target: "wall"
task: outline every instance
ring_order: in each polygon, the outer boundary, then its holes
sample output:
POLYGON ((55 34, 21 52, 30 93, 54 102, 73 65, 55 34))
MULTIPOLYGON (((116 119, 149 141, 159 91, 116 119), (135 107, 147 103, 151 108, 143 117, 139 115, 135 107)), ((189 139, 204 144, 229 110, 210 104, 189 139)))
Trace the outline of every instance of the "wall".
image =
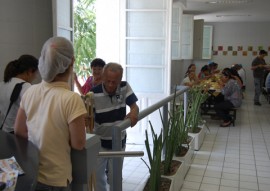
MULTIPOLYGON (((232 64, 237 63, 242 64, 247 74, 247 90, 254 90, 252 71, 250 69, 252 60, 256 57, 259 48, 265 49, 268 53, 270 55, 270 23, 257 23, 251 22, 253 23, 204 23, 208 25, 213 25, 213 53, 212 60, 218 63, 220 69, 231 66, 232 64)), ((195 62, 197 66, 197 73, 203 64, 207 64, 208 60, 197 60, 193 62, 195 62)), ((270 63, 270 56, 265 57, 265 59, 268 64, 270 63)))
MULTIPOLYGON (((185 73, 186 72, 188 67, 194 61, 190 60, 172 60, 171 65, 171 85, 172 91, 175 85, 180 85, 184 77, 185 73)), ((197 66, 196 73, 200 72, 199 71, 198 68, 197 66)))
POLYGON ((0 24, 1 28, 0 33, 0 79, 2 81, 5 67, 8 63, 8 62, 17 58, 23 54, 31 54, 37 57, 39 57, 42 45, 48 38, 52 36, 52 10, 51 1, 47 0, 0 0, 0 24))

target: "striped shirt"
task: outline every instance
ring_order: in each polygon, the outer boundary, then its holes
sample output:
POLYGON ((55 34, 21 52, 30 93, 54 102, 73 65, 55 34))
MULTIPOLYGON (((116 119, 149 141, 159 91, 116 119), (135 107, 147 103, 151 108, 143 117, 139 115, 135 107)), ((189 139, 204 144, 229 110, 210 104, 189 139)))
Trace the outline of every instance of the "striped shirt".
MULTIPOLYGON (((94 133, 100 136, 102 140, 112 140, 112 127, 116 124, 120 122, 125 119, 126 113, 126 105, 130 106, 138 101, 136 96, 128 83, 129 82, 122 81, 118 87, 114 95, 109 95, 104 88, 103 84, 98 85, 91 89, 94 94, 94 104, 95 118, 94 133)), ((126 133, 124 130, 121 135, 124 140, 126 133)))

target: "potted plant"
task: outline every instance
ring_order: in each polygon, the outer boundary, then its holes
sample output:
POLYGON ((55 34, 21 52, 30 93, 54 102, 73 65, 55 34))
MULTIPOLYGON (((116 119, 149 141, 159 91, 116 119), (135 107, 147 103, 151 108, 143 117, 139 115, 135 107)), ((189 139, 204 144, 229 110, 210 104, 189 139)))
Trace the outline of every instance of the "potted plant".
POLYGON ((162 136, 162 129, 161 131, 159 135, 159 136, 155 133, 152 125, 149 121, 150 125, 152 134, 153 148, 153 152, 151 152, 148 136, 147 130, 145 131, 146 137, 145 144, 149 162, 149 165, 142 159, 148 168, 149 170, 150 176, 144 188, 145 191, 158 191, 161 185, 161 158, 163 146, 164 144, 162 136))
POLYGON ((165 181, 164 177, 170 180, 170 188, 167 190, 179 190, 182 185, 185 176, 184 172, 184 168, 180 160, 173 160, 177 146, 179 142, 179 133, 181 133, 179 126, 182 116, 179 115, 183 114, 175 109, 175 99, 174 99, 172 112, 169 112, 169 118, 167 122, 164 121, 160 111, 160 116, 163 126, 163 130, 158 137, 156 133, 155 133, 152 125, 149 121, 151 129, 153 141, 153 156, 150 149, 147 130, 146 133, 146 138, 145 143, 149 161, 150 166, 144 161, 148 168, 149 169, 150 177, 145 187, 148 190, 155 190, 161 186, 163 187, 168 184, 160 183, 165 181), (164 136, 162 140, 162 134, 164 131, 164 136), (163 158, 162 155, 162 150, 163 151, 163 158), (164 159, 162 162, 162 158, 164 159))
POLYGON ((208 97, 208 93, 205 91, 204 91, 203 87, 197 86, 196 87, 192 87, 189 91, 188 109, 187 110, 186 125, 188 126, 189 130, 189 134, 194 137, 195 141, 195 150, 199 150, 200 147, 203 141, 205 134, 205 130, 206 126, 204 125, 199 125, 202 124, 202 120, 200 112, 200 108, 202 103, 205 102, 208 97))
POLYGON ((179 104, 181 105, 177 107, 177 115, 176 115, 178 119, 177 127, 179 132, 178 131, 177 146, 175 151, 175 155, 174 159, 176 160, 183 161, 184 175, 186 174, 191 164, 192 158, 194 154, 194 141, 193 137, 188 135, 188 130, 189 130, 186 124, 184 117, 184 109, 183 104, 179 104))

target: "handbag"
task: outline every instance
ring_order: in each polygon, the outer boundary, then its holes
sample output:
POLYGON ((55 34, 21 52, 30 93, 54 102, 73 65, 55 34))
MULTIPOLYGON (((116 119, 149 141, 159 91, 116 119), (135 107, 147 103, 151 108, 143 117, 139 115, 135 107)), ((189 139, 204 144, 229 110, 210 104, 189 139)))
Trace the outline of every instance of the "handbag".
POLYGON ((17 83, 14 88, 11 95, 10 100, 9 108, 8 109, 2 124, 0 128, 1 131, 2 129, 8 114, 11 108, 11 107, 13 104, 18 98, 22 89, 22 87, 25 82, 20 82, 22 83, 17 83))

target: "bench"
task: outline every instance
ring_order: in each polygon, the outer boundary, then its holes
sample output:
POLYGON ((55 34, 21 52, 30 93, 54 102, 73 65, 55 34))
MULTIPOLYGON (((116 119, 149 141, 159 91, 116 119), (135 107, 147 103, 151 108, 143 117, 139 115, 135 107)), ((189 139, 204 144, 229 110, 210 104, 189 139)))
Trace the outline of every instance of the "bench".
POLYGON ((232 108, 231 110, 230 108, 229 114, 230 112, 230 116, 232 117, 232 123, 234 127, 235 125, 236 116, 237 112, 237 108, 232 108))
MULTIPOLYGON (((203 115, 216 116, 216 113, 213 106, 206 105, 208 106, 204 107, 206 106, 201 107, 201 115, 203 115)), ((231 108, 229 111, 229 115, 230 115, 232 119, 232 123, 234 127, 235 126, 235 122, 237 114, 237 109, 239 108, 231 108)))

